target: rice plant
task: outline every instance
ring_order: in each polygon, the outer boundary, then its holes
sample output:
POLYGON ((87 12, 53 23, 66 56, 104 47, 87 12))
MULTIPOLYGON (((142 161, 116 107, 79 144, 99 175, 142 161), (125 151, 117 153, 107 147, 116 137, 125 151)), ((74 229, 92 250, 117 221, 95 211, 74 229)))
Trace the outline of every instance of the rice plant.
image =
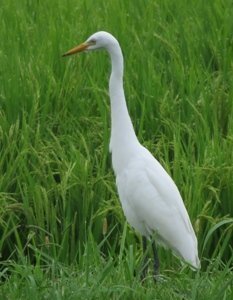
POLYGON ((114 299, 130 297, 152 299, 156 288, 158 299, 169 297, 180 299, 230 299, 232 279, 233 201, 233 88, 232 49, 233 8, 230 0, 202 1, 115 1, 54 1, 7 0, 1 2, 0 13, 0 152, 0 231, 1 287, 3 300, 9 289, 9 285, 15 284, 10 296, 13 300, 34 295, 40 299, 49 295, 55 299, 57 295, 74 299, 76 294, 88 298, 106 295, 114 299), (140 238, 125 222, 116 191, 109 150, 110 118, 108 91, 109 61, 107 55, 97 52, 93 55, 84 55, 65 60, 60 55, 65 51, 98 30, 106 30, 115 35, 121 43, 125 60, 125 86, 128 108, 139 139, 154 155, 172 176, 180 190, 198 237, 202 271, 194 274, 181 266, 178 260, 162 249, 159 249, 162 263, 161 272, 165 278, 165 282, 155 287, 151 279, 143 287, 137 277, 141 256, 140 238), (205 283, 208 288, 204 293, 205 283))

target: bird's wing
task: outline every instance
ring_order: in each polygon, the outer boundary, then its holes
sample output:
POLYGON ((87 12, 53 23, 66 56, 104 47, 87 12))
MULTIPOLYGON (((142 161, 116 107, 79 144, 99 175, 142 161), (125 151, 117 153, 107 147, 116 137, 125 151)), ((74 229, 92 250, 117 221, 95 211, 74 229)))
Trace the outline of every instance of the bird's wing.
POLYGON ((172 209, 174 213, 176 213, 175 217, 180 219, 183 223, 188 231, 192 234, 194 234, 193 228, 190 222, 190 220, 188 214, 181 196, 179 191, 176 185, 172 179, 163 168, 160 168, 159 174, 155 174, 156 170, 150 166, 146 168, 146 170, 147 178, 153 186, 158 192, 161 198, 166 204, 168 208, 172 209))
POLYGON ((118 178, 118 189, 125 214, 129 214, 128 219, 132 226, 140 231, 143 223, 147 229, 147 233, 156 232, 161 243, 169 247, 174 251, 186 259, 188 252, 197 247, 196 238, 187 212, 179 192, 175 184, 171 178, 154 157, 147 150, 129 165, 119 181, 118 178))
POLYGON ((161 165, 151 154, 148 150, 144 148, 147 153, 143 158, 145 170, 148 179, 161 198, 166 204, 169 208, 174 210, 177 214, 176 215, 177 218, 183 221, 183 223, 188 231, 192 234, 194 234, 193 228, 191 224, 190 219, 179 191, 176 185, 172 179, 169 175, 161 165))

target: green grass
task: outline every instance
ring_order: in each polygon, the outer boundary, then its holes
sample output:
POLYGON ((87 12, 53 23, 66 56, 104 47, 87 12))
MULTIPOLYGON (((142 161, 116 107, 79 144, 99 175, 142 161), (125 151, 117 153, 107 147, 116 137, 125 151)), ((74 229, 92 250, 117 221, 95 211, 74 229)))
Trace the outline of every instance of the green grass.
POLYGON ((73 0, 29 1, 17 1, 9 0, 2 3, 0 9, 0 41, 0 173, 0 299, 97 299, 104 296, 114 299, 232 299, 233 212, 233 73, 232 4, 230 0, 186 1, 153 0, 123 1, 77 1, 73 0), (181 192, 198 238, 202 270, 196 274, 180 265, 179 261, 168 251, 159 250, 161 261, 161 280, 156 286, 150 276, 143 285, 138 278, 142 254, 139 237, 126 225, 116 191, 110 156, 108 151, 110 119, 108 92, 109 60, 106 53, 100 52, 63 59, 60 55, 98 30, 105 30, 112 33, 119 39, 125 58, 125 89, 128 106, 138 138, 156 157, 173 177, 181 192))
POLYGON ((233 294, 232 289, 233 278, 228 266, 221 265, 216 261, 204 272, 192 274, 185 269, 175 270, 164 270, 159 282, 155 284, 151 276, 148 276, 144 283, 140 283, 140 276, 134 276, 134 268, 137 267, 132 250, 128 250, 123 260, 109 258, 107 262, 97 255, 99 249, 92 248, 89 243, 84 253, 83 261, 78 264, 67 267, 54 261, 44 267, 38 266, 33 266, 24 260, 16 264, 14 263, 8 265, 8 271, 12 272, 10 279, 3 285, 0 294, 1 299, 33 299, 37 300, 46 299, 101 299, 106 296, 109 299, 195 299, 202 300, 211 299, 215 300, 222 299, 232 299, 233 294))

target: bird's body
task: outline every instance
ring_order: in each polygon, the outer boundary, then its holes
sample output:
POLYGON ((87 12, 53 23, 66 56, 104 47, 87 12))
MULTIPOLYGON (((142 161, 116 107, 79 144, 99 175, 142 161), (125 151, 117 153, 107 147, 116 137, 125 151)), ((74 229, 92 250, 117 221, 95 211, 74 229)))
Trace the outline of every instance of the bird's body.
POLYGON ((111 106, 111 131, 110 150, 112 154, 112 161, 113 167, 116 177, 117 188, 124 213, 129 224, 133 227, 146 238, 155 237, 157 242, 169 248, 176 254, 195 268, 199 268, 200 264, 198 256, 197 244, 197 240, 184 204, 179 192, 174 182, 165 170, 149 151, 140 144, 137 138, 127 109, 123 86, 123 56, 118 41, 110 34, 106 32, 98 32, 93 35, 84 43, 66 53, 68 55, 85 50, 94 50, 100 48, 105 48, 108 52, 111 58, 112 69, 109 84, 109 90, 111 106))
POLYGON ((144 236, 148 237, 155 236, 157 242, 162 245, 171 249, 174 253, 182 258, 194 267, 198 267, 199 263, 197 252, 197 241, 186 210, 178 190, 174 182, 154 157, 142 146, 139 155, 132 158, 130 162, 122 173, 117 176, 116 180, 119 194, 124 212, 129 223, 144 236))

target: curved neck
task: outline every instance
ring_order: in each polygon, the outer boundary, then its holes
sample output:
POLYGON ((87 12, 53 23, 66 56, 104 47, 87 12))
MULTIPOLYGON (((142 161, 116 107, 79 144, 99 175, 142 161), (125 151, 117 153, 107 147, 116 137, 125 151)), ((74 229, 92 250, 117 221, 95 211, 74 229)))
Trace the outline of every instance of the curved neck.
POLYGON ((135 146, 139 144, 138 140, 135 134, 131 120, 128 111, 126 104, 123 86, 123 57, 121 49, 118 43, 108 50, 111 58, 112 69, 110 78, 109 83, 109 89, 111 105, 111 133, 110 150, 112 153, 113 167, 115 172, 118 172, 126 163, 132 155, 135 150, 135 146))

